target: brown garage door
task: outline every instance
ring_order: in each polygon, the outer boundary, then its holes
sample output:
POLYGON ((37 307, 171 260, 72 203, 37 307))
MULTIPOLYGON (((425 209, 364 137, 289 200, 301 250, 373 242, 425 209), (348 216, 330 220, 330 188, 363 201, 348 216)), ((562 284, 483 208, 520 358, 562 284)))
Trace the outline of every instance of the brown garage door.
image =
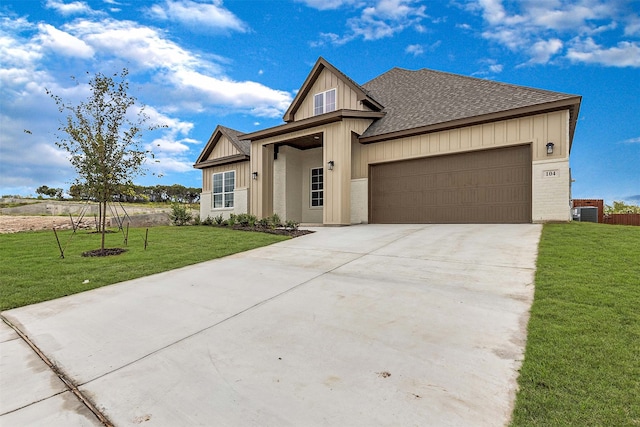
POLYGON ((530 146, 520 146, 417 159, 374 165, 369 166, 369 223, 531 223, 531 159, 530 146))

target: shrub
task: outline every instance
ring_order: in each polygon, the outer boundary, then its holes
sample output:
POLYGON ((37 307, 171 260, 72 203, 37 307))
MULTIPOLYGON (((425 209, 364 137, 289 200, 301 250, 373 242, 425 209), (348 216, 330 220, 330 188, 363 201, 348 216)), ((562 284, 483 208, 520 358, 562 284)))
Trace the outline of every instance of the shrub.
POLYGON ((297 230, 299 226, 299 222, 292 220, 287 220, 285 223, 285 228, 289 230, 295 231, 297 230))
POLYGON ((202 225, 209 226, 213 225, 214 223, 214 219, 213 219, 209 216, 208 215, 206 219, 202 221, 202 225))
POLYGON ((232 226, 237 222, 237 216, 234 214, 230 214, 230 218, 225 221, 227 225, 232 226))
POLYGON ((263 218, 259 220, 258 219, 257 225, 262 228, 268 228, 270 223, 270 220, 267 218, 263 218))
POLYGON ((273 228, 281 227, 282 225, 281 220, 278 214, 276 213, 275 213, 269 217, 270 227, 273 228))
POLYGON ((223 216, 224 215, 220 214, 215 217, 214 216, 213 222, 217 225, 227 225, 223 223, 226 221, 224 221, 223 216))
POLYGON ((244 213, 236 216, 235 222, 240 225, 244 227, 253 227, 255 226, 257 221, 257 217, 253 215, 244 213))
POLYGON ((185 225, 189 223, 193 218, 191 213, 184 204, 176 203, 172 203, 171 206, 172 211, 170 214, 170 218, 174 225, 179 226, 185 225))

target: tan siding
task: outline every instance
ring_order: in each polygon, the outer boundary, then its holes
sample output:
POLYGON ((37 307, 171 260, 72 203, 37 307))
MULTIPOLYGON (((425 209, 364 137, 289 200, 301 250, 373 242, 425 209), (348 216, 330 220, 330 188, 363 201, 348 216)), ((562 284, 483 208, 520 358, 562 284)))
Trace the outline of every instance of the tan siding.
POLYGON ((314 116, 314 105, 313 98, 315 94, 336 88, 336 109, 345 109, 371 111, 358 101, 357 93, 350 88, 347 84, 336 75, 324 68, 323 70, 315 81, 306 97, 301 104, 294 117, 296 122, 297 121, 314 116))
POLYGON ((228 139, 226 136, 221 136, 211 153, 206 160, 212 160, 226 157, 234 155, 242 154, 228 139))
POLYGON ((250 162, 248 161, 241 162, 207 168, 203 169, 203 192, 212 192, 212 184, 213 174, 232 170, 236 170, 236 188, 244 188, 249 186, 250 172, 250 162))
POLYGON ((532 116, 444 131, 370 144, 362 146, 353 152, 362 158, 355 158, 353 162, 352 179, 368 178, 368 165, 377 163, 428 156, 531 143, 533 147, 533 161, 541 160, 562 159, 568 157, 568 111, 564 110, 532 116), (555 147, 553 156, 546 156, 546 143, 550 141, 554 142, 555 147), (406 148, 409 143, 410 149, 406 148))

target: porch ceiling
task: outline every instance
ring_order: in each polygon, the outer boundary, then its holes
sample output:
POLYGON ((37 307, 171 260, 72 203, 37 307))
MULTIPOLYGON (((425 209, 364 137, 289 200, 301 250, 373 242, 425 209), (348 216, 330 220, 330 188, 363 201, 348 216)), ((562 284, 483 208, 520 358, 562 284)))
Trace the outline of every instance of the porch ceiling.
POLYGON ((302 150, 304 150, 321 147, 323 146, 323 132, 313 134, 304 136, 291 139, 284 141, 279 142, 275 144, 276 147, 281 146, 290 146, 302 150))

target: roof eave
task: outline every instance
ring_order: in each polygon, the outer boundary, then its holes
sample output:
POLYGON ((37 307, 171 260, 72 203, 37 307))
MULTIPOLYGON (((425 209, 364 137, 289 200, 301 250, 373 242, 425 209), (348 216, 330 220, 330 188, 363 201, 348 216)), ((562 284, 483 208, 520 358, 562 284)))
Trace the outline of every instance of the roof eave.
POLYGON ((374 120, 384 117, 385 113, 380 112, 353 110, 345 110, 343 109, 332 112, 289 123, 247 134, 242 135, 243 139, 254 141, 284 134, 295 131, 307 129, 342 120, 348 118, 372 119, 374 120))
MULTIPOLYGON (((576 110, 575 117, 577 121, 577 112, 579 108, 581 97, 577 96, 568 99, 503 111, 476 116, 438 123, 430 125, 391 132, 372 136, 360 137, 359 141, 363 144, 375 143, 387 140, 413 136, 421 134, 436 132, 502 120, 515 118, 533 114, 538 114, 572 108, 576 110)), ((575 122, 572 118, 572 123, 570 123, 570 145, 573 138, 573 131, 575 128, 575 122)))
POLYGON ((249 160, 250 156, 243 154, 236 154, 238 155, 227 156, 227 157, 204 161, 202 162, 197 162, 192 166, 197 169, 203 169, 208 167, 219 166, 228 164, 237 163, 243 161, 249 160))

